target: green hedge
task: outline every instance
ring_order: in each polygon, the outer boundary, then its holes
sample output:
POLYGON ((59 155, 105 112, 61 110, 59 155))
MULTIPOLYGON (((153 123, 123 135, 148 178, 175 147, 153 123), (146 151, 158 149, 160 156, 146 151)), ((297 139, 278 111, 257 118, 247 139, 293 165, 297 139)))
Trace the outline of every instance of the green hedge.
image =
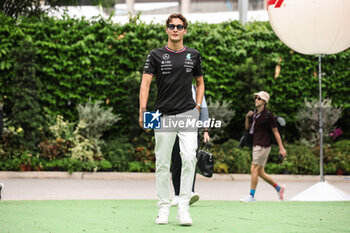
MULTIPOLYGON (((38 18, 22 18, 18 20, 0 15, 0 91, 5 102, 5 112, 9 118, 14 118, 12 108, 16 102, 15 93, 19 91, 13 80, 16 75, 16 61, 11 55, 11 51, 19 46, 22 41, 31 40, 36 51, 35 61, 37 66, 35 72, 41 83, 38 96, 42 115, 54 117, 59 113, 72 122, 77 118, 75 106, 80 103, 84 103, 90 98, 94 100, 102 100, 114 108, 115 113, 121 114, 123 119, 116 124, 115 131, 122 135, 131 134, 137 135, 140 131, 137 125, 138 103, 138 91, 143 64, 148 53, 151 49, 164 45, 167 39, 163 25, 153 24, 147 25, 135 18, 125 25, 121 25, 99 18, 91 20, 77 19, 66 16, 62 19, 56 19, 45 16, 38 18)), ((298 137, 294 125, 296 112, 303 104, 304 98, 313 99, 318 97, 317 64, 317 57, 298 54, 287 47, 278 39, 267 22, 256 22, 242 26, 237 20, 218 24, 210 24, 200 23, 190 24, 185 41, 188 46, 198 49, 202 54, 207 96, 215 100, 231 102, 231 107, 236 113, 232 120, 229 130, 231 137, 238 138, 243 124, 243 116, 249 109, 253 108, 252 93, 258 90, 266 90, 272 94, 270 107, 273 111, 286 118, 288 123, 286 133, 288 139, 292 140, 298 137), (275 67, 279 64, 281 68, 279 76, 275 78, 275 67)), ((350 68, 350 49, 339 54, 327 56, 323 60, 324 81, 323 85, 324 97, 330 97, 335 105, 343 104, 345 109, 349 109, 350 68)), ((151 108, 155 95, 155 87, 153 84, 149 107, 151 108)), ((349 119, 344 117, 341 121, 343 127, 349 126, 349 119)))
MULTIPOLYGON (((297 144, 286 144, 285 147, 287 151, 287 157, 283 160, 279 157, 278 148, 277 146, 273 146, 267 163, 265 169, 267 173, 276 174, 301 174, 318 175, 320 172, 319 148, 310 149, 307 146, 296 143, 297 144)), ((215 145, 211 151, 213 153, 215 162, 214 171, 218 173, 238 173, 249 174, 251 165, 251 149, 246 148, 237 148, 238 141, 233 140, 229 140, 221 145, 215 145)), ((342 140, 330 145, 326 145, 324 148, 324 175, 350 175, 350 140, 342 140)))
MULTIPOLYGON (((33 154, 28 152, 8 158, 0 159, 0 171, 67 171, 71 172, 80 171, 106 171, 129 172, 155 172, 154 147, 154 139, 149 134, 135 142, 128 142, 127 138, 112 140, 103 147, 104 159, 96 161, 86 161, 76 160, 69 158, 58 158, 50 160, 43 158, 38 154, 33 154), (133 144, 145 145, 134 147, 133 144)), ((319 168, 319 153, 318 148, 312 149, 300 144, 287 144, 286 149, 288 154, 286 159, 281 160, 278 155, 278 146, 273 146, 267 163, 265 169, 267 173, 274 174, 303 174, 318 175, 320 171, 319 168)), ((232 139, 220 145, 213 145, 210 150, 214 157, 214 173, 232 173, 249 174, 251 165, 251 150, 248 148, 237 148, 238 142, 232 139)), ((342 140, 330 145, 324 146, 324 175, 350 175, 350 140, 342 140)), ((0 147, 0 155, 2 150, 0 147)))
MULTIPOLYGON (((154 171, 154 156, 152 136, 143 132, 138 125, 138 93, 145 59, 150 50, 165 45, 167 38, 164 25, 152 24, 148 25, 135 18, 123 26, 98 17, 90 20, 71 18, 66 16, 62 19, 51 18, 44 15, 40 17, 13 19, 0 14, 0 99, 5 102, 4 109, 8 127, 13 125, 13 135, 3 140, 0 150, 0 169, 5 170, 24 170, 24 165, 33 170, 50 170, 89 171, 95 169, 106 171, 154 171), (122 117, 103 137, 106 142, 102 149, 103 160, 85 162, 63 159, 44 160, 39 156, 38 143, 52 138, 48 131, 48 126, 53 125, 58 113, 71 122, 78 122, 77 105, 86 103, 89 99, 103 101, 105 107, 111 105, 115 114, 122 117)), ((207 99, 229 103, 229 108, 235 112, 225 135, 229 138, 238 139, 243 129, 244 114, 253 107, 252 93, 263 89, 273 94, 269 105, 271 110, 286 118, 285 137, 291 143, 299 138, 294 123, 297 110, 304 105, 304 99, 316 99, 318 95, 317 67, 318 62, 316 57, 298 54, 287 47, 278 39, 267 22, 254 22, 243 26, 237 20, 218 24, 195 23, 190 25, 184 42, 188 46, 198 49, 202 55, 207 99), (281 69, 275 76, 276 67, 281 69)), ((349 94, 350 82, 350 49, 341 53, 323 58, 323 68, 324 76, 323 85, 324 97, 331 98, 334 105, 343 105, 345 110, 342 118, 336 125, 344 130, 342 138, 350 138, 350 133, 343 129, 350 128, 349 114, 350 110, 349 94)), ((298 144, 288 144, 287 148, 289 155, 287 160, 281 162, 274 151, 265 170, 272 173, 318 174, 318 153, 298 144)), ((251 158, 249 149, 236 149, 237 141, 229 140, 221 145, 214 146, 213 151, 216 158, 215 171, 225 173, 229 172, 249 173, 251 158)), ((345 140, 325 148, 325 174, 350 174, 348 157, 350 149, 345 140)), ((149 99, 149 110, 153 106, 156 94, 155 84, 153 82, 149 99)))
POLYGON ((326 174, 350 175, 350 140, 342 140, 337 142, 330 146, 327 146, 324 151, 324 164, 325 162, 324 169, 326 174))

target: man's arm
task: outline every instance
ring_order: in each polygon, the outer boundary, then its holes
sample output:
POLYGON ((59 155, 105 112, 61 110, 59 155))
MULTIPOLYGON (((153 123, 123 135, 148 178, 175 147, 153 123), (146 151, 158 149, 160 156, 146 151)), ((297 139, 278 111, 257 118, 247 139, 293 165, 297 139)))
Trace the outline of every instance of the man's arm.
POLYGON ((248 130, 250 129, 250 118, 253 116, 254 112, 250 110, 246 115, 245 120, 245 129, 248 130))
MULTIPOLYGON (((202 103, 203 98, 205 89, 204 81, 203 76, 202 76, 195 78, 196 82, 196 104, 199 104, 201 105, 202 103)), ((200 112, 200 107, 198 105, 195 107, 197 107, 200 112)))
POLYGON ((143 127, 143 112, 146 111, 149 94, 150 86, 152 81, 153 75, 151 74, 143 74, 140 88, 139 99, 139 124, 142 129, 143 127))
POLYGON ((286 151, 283 145, 282 140, 278 131, 277 127, 273 127, 275 128, 272 128, 272 131, 275 137, 279 147, 279 153, 284 157, 286 157, 286 151))

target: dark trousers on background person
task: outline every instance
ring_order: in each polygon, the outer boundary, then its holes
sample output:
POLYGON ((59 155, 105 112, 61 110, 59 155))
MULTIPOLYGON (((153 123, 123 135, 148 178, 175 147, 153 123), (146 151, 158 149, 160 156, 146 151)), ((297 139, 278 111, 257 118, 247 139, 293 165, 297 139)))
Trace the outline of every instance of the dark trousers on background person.
MULTIPOLYGON (((171 167, 172 181, 176 197, 177 196, 178 196, 180 192, 180 180, 181 176, 182 162, 180 154, 179 138, 177 136, 176 138, 172 152, 171 163, 171 167)), ((192 188, 192 192, 194 192, 195 183, 196 177, 196 173, 195 171, 194 178, 192 188)), ((200 137, 198 133, 198 135, 198 147, 199 149, 199 145, 200 137)), ((197 152, 198 154, 198 150, 197 148, 197 152)))

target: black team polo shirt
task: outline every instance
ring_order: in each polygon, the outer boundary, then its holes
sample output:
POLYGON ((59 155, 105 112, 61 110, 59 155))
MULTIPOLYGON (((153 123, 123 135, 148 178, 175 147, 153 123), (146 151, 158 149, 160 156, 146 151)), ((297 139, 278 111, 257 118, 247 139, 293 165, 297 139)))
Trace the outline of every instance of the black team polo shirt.
POLYGON ((166 115, 173 115, 182 113, 195 108, 196 104, 192 96, 192 79, 202 76, 201 59, 200 54, 197 50, 189 48, 185 46, 182 50, 174 51, 166 46, 151 51, 148 56, 144 68, 144 73, 148 74, 152 74, 156 76, 157 90, 157 97, 155 105, 155 109, 166 115))

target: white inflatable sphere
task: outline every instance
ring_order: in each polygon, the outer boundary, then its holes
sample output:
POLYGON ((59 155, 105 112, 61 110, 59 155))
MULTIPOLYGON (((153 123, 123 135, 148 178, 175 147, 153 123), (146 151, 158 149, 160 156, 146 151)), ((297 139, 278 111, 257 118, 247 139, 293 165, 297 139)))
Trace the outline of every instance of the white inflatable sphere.
POLYGON ((333 54, 338 53, 350 47, 350 0, 267 0, 267 7, 270 23, 273 29, 282 42, 283 42, 292 49, 300 53, 312 55, 319 54, 333 54))

